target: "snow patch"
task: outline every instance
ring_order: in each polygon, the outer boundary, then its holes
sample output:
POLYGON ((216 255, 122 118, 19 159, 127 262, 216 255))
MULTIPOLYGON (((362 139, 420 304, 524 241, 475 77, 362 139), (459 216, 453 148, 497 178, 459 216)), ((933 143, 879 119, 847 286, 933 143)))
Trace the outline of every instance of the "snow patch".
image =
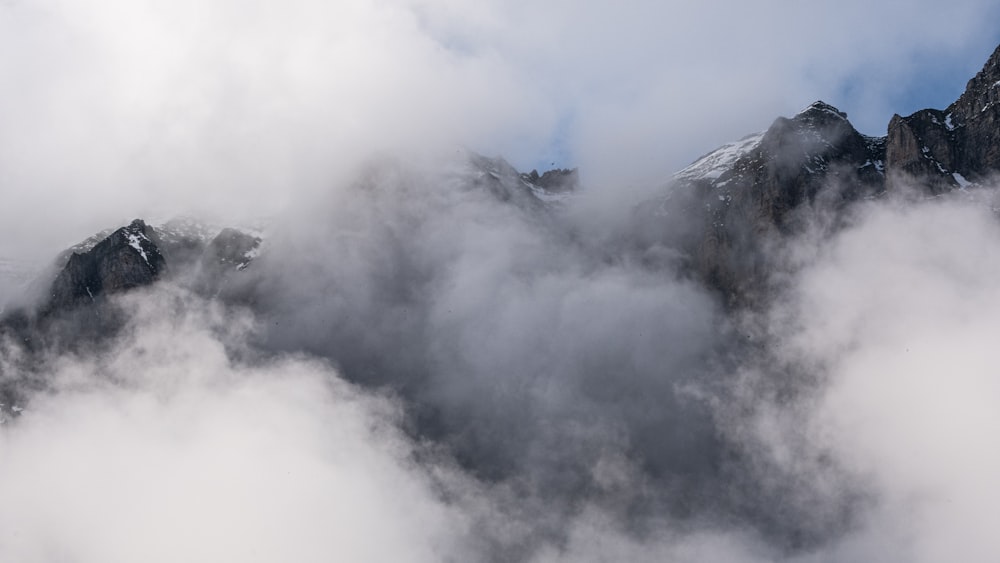
POLYGON ((692 181, 699 180, 716 180, 725 172, 731 169, 733 164, 742 157, 758 146, 765 133, 761 132, 746 137, 736 142, 726 144, 712 152, 700 158, 674 175, 675 179, 692 181))
POLYGON ((148 265, 152 267, 148 257, 140 242, 140 238, 148 241, 148 238, 141 234, 133 233, 128 234, 129 245, 137 251, 148 265))

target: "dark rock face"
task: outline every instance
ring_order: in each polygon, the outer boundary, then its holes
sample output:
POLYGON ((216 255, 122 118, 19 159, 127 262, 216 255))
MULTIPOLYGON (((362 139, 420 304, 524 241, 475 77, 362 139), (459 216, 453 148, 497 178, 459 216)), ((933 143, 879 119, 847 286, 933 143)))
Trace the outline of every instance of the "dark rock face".
POLYGON ((165 268, 166 262, 151 237, 153 231, 141 220, 137 219, 128 226, 118 229, 91 249, 83 253, 74 252, 53 283, 50 298, 44 309, 49 310, 63 309, 94 301, 100 296, 150 284, 158 278, 165 268))
POLYGON ((190 219, 173 220, 155 229, 138 219, 127 226, 110 233, 100 233, 73 248, 57 261, 65 264, 53 281, 46 301, 39 310, 46 314, 58 313, 97 301, 103 296, 150 284, 168 274, 177 282, 207 294, 216 294, 232 273, 246 268, 256 256, 262 239, 228 227, 212 237, 213 229, 190 219))
POLYGON ((914 184, 922 186, 935 194, 984 180, 1000 169, 1000 47, 998 47, 981 71, 968 82, 966 89, 959 99, 944 110, 927 109, 919 111, 907 117, 893 116, 888 128, 886 164, 891 172, 890 185, 914 184))
POLYGON ((767 274, 768 265, 759 252, 768 238, 789 234, 796 229, 796 210, 816 204, 842 206, 851 201, 877 194, 885 189, 884 163, 886 150, 884 139, 867 137, 856 131, 844 113, 819 100, 792 118, 778 118, 767 131, 725 146, 703 157, 676 175, 671 196, 679 191, 684 193, 668 202, 660 202, 654 215, 659 214, 667 221, 683 223, 681 229, 672 228, 673 243, 680 244, 692 258, 691 267, 698 276, 723 293, 727 301, 735 303, 751 300, 767 274))
POLYGON ((651 234, 654 241, 679 246, 690 259, 692 272, 722 293, 730 304, 749 304, 764 291, 770 267, 759 250, 800 228, 809 208, 836 213, 854 201, 912 187, 927 195, 936 195, 981 183, 1000 171, 1000 46, 957 101, 944 110, 924 109, 904 118, 896 114, 889 123, 886 137, 870 138, 857 132, 842 111, 818 101, 792 118, 778 118, 767 131, 721 147, 676 174, 666 198, 645 204, 639 214, 660 215, 660 224, 670 222, 651 234))
POLYGON ((1000 46, 994 52, 984 67, 967 85, 966 90, 959 99, 946 110, 946 118, 950 117, 955 130, 957 151, 956 168, 969 176, 971 181, 1000 170, 1000 46))

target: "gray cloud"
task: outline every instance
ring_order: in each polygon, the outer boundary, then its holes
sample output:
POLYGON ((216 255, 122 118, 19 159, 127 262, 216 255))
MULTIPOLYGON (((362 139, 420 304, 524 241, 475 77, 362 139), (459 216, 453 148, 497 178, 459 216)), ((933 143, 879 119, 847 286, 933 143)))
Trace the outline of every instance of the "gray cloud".
POLYGON ((13 560, 303 560, 796 560, 942 559, 946 552, 987 559, 997 551, 986 528, 997 458, 988 446, 993 421, 987 335, 992 334, 995 223, 982 209, 964 203, 868 204, 829 244, 803 236, 779 262, 789 298, 754 319, 728 319, 712 294, 686 277, 669 245, 637 249, 632 203, 691 157, 862 79, 865 94, 844 94, 867 133, 925 65, 965 57, 990 42, 992 3, 966 2, 948 8, 959 35, 918 4, 803 9, 798 4, 593 7, 440 1, 301 3, 277 7, 219 2, 4 4, 1 25, 0 55, 0 85, 15 93, 0 112, 3 253, 37 257, 127 218, 193 211, 236 223, 265 215, 271 222, 263 253, 224 298, 252 306, 254 313, 204 301, 171 284, 116 300, 129 323, 105 349, 46 355, 32 370, 9 342, 0 353, 2 378, 39 377, 49 382, 0 433, 0 551, 13 560), (459 147, 504 154, 519 164, 562 150, 583 165, 589 192, 553 215, 488 193, 459 147))
POLYGON ((879 500, 863 529, 847 543, 842 558, 889 559, 901 556, 913 561, 936 561, 956 552, 970 560, 990 560, 999 550, 994 536, 982 526, 999 493, 992 476, 1000 459, 988 436, 995 423, 997 381, 993 374, 989 336, 995 332, 997 292, 990 280, 998 266, 997 242, 1000 238, 996 217, 981 205, 953 201, 909 207, 877 206, 865 213, 857 226, 837 237, 801 275, 790 322, 774 326, 801 329, 782 334, 789 356, 805 358, 814 365, 825 366, 826 382, 809 420, 809 438, 872 482, 879 500), (895 555, 885 547, 887 541, 896 545, 895 555))
POLYGON ((234 362, 226 347, 238 341, 248 319, 166 288, 150 295, 132 295, 124 305, 136 315, 113 353, 94 356, 53 358, 47 369, 51 390, 34 398, 22 416, 7 422, 0 436, 0 486, 3 558, 21 561, 51 561, 69 557, 79 561, 156 561, 237 559, 243 561, 273 561, 290 557, 304 561, 401 559, 435 561, 459 554, 469 517, 441 501, 433 477, 413 466, 414 447, 394 428, 400 412, 393 400, 360 393, 345 382, 328 366, 312 359, 289 357, 247 365, 234 362))

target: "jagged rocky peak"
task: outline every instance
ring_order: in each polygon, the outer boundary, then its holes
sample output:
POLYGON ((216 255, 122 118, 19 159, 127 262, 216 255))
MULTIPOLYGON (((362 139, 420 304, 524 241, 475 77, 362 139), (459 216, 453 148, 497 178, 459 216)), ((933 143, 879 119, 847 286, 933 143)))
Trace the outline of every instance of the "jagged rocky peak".
POLYGON ((848 117, 846 113, 831 105, 819 99, 805 108, 796 115, 793 119, 818 124, 828 124, 832 122, 843 121, 847 121, 848 117))
POLYGON ((114 293, 149 284, 158 278, 165 269, 166 263, 152 237, 152 230, 142 219, 136 219, 126 226, 118 229, 85 252, 73 252, 53 283, 46 308, 50 310, 63 308, 93 301, 103 294, 114 293))
POLYGON ((924 109, 905 117, 894 115, 889 123, 886 161, 892 172, 890 182, 895 185, 919 185, 933 193, 939 193, 985 181, 1000 170, 1000 47, 998 47, 978 74, 968 82, 965 90, 958 100, 944 110, 924 109))
POLYGON ((860 164, 879 157, 868 152, 875 144, 870 142, 854 128, 847 118, 847 114, 833 106, 822 101, 816 101, 791 118, 777 118, 760 141, 762 149, 777 157, 787 157, 802 158, 811 161, 803 165, 806 169, 825 168, 829 160, 847 158, 860 164))
POLYGON ((170 278, 193 284, 194 288, 217 291, 229 273, 245 269, 257 255, 262 238, 232 228, 218 229, 192 219, 174 219, 155 229, 139 218, 112 232, 104 231, 74 246, 57 260, 57 264, 63 264, 51 285, 47 300, 42 306, 42 312, 53 312, 96 301, 103 296, 150 284, 170 273, 170 278))
POLYGON ((577 168, 569 169, 560 169, 556 168, 545 172, 541 175, 534 169, 529 173, 521 175, 522 180, 549 192, 558 193, 572 191, 578 187, 579 181, 579 174, 577 168))
POLYGON ((798 228, 795 210, 821 199, 837 208, 851 201, 877 194, 884 190, 885 139, 864 136, 855 129, 844 112, 825 102, 817 101, 791 117, 778 117, 766 131, 726 145, 700 158, 675 176, 667 196, 650 207, 656 215, 681 217, 680 223, 691 223, 687 228, 665 227, 662 232, 679 239, 697 275, 719 290, 729 302, 747 301, 768 276, 768 265, 758 258, 759 248, 768 236, 791 232, 798 228))
POLYGON ((739 141, 727 144, 700 158, 673 176, 676 182, 705 184, 715 187, 730 187, 741 184, 749 176, 754 176, 765 167, 783 178, 805 175, 824 175, 831 166, 857 174, 865 186, 878 185, 874 188, 877 192, 881 185, 885 147, 884 138, 867 137, 859 133, 847 119, 847 114, 824 101, 817 101, 790 118, 778 117, 765 132, 748 135, 739 141))

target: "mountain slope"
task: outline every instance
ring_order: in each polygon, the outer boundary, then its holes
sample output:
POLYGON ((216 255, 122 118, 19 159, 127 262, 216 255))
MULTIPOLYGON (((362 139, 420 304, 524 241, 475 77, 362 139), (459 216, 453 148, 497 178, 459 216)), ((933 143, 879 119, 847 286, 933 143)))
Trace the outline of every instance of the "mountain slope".
POLYGON ((679 245, 687 256, 696 275, 722 294, 727 303, 738 306, 756 303, 767 295, 767 283, 773 266, 760 251, 779 242, 781 238, 800 230, 818 213, 841 214, 851 202, 915 188, 929 197, 978 185, 1000 171, 1000 46, 958 99, 945 110, 924 109, 907 117, 893 116, 885 137, 865 137, 852 126, 845 113, 823 102, 816 102, 792 118, 778 118, 768 130, 720 147, 673 176, 664 197, 640 205, 639 220, 676 223, 645 231, 655 233, 651 242, 679 245))

